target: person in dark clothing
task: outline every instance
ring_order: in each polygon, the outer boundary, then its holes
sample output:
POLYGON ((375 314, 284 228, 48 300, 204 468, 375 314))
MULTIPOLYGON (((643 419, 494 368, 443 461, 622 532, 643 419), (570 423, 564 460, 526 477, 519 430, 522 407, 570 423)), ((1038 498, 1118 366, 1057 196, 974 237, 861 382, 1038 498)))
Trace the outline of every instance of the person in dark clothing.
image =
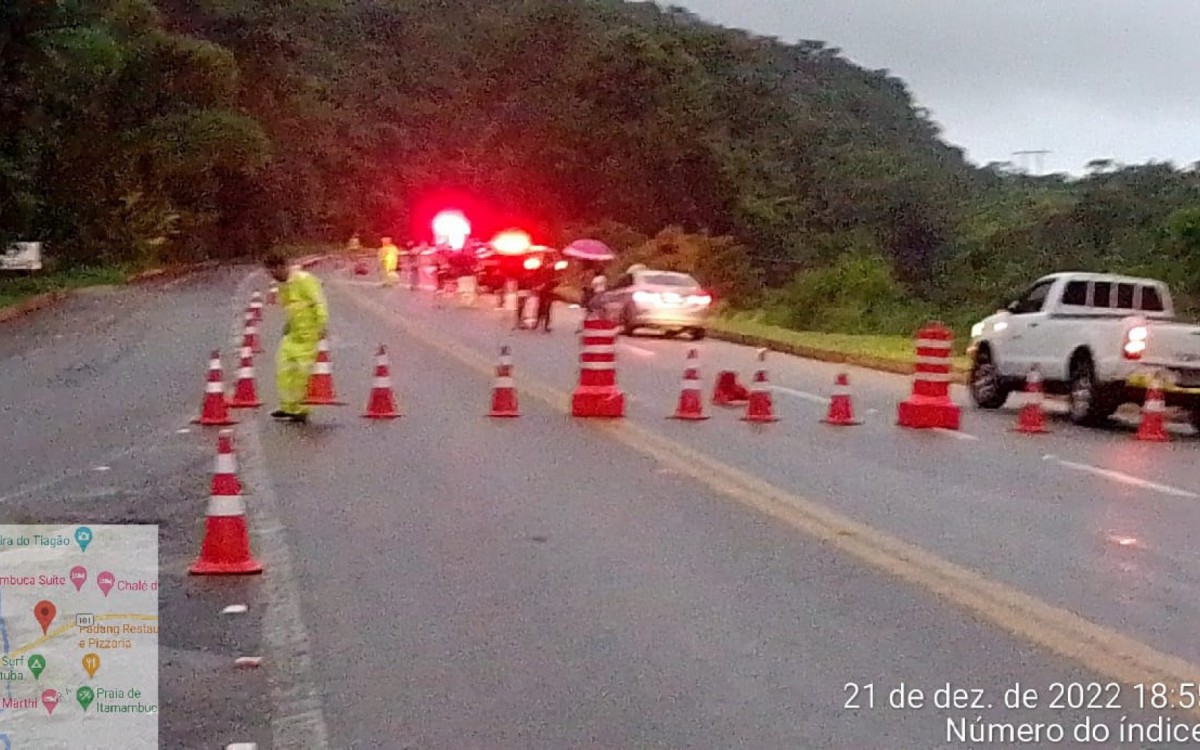
POLYGON ((558 280, 552 264, 546 263, 538 272, 535 284, 535 290, 537 301, 537 317, 534 327, 535 331, 541 325, 546 333, 550 332, 552 306, 556 298, 556 292, 558 280))

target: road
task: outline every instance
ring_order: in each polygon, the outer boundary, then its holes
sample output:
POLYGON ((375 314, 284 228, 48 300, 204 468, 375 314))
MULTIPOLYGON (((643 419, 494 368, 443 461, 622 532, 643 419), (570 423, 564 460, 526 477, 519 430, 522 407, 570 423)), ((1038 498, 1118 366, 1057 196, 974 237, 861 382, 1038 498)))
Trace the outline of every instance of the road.
MULTIPOLYGON (((323 409, 308 427, 273 424, 264 413, 241 412, 235 436, 261 578, 211 580, 186 576, 200 541, 216 434, 187 424, 198 409, 208 350, 229 347, 249 292, 265 281, 232 268, 172 282, 92 292, 0 328, 5 464, 0 470, 0 522, 159 522, 162 565, 162 745, 190 749, 253 741, 260 748, 970 747, 948 733, 947 721, 1076 722, 1151 720, 1156 712, 1137 709, 1134 681, 1196 681, 1197 556, 1190 543, 1200 525, 1196 438, 1181 431, 1170 445, 1134 443, 1128 429, 1083 430, 1053 418, 1049 436, 1014 435, 1015 412, 965 414, 961 433, 903 431, 892 423, 908 379, 850 369, 860 427, 834 428, 819 423, 838 367, 774 354, 767 360, 780 422, 754 428, 723 409, 701 424, 670 421, 688 343, 644 337, 619 341, 618 381, 628 400, 628 418, 616 424, 569 419, 562 407, 578 376, 574 311, 550 334, 511 331, 511 316, 490 309, 434 309, 429 296, 358 283, 340 272, 324 272, 333 315, 331 350, 336 386, 349 406, 323 409), (380 423, 363 420, 373 351, 387 344, 403 419, 380 423), (523 416, 513 421, 486 419, 492 367, 501 344, 512 345, 523 416), (1051 709, 1052 683, 1123 682, 1120 711, 1051 709), (935 707, 935 689, 947 685, 984 691, 980 707, 935 707), (1016 683, 1039 690, 1041 707, 1006 710, 1002 697, 1016 683), (924 690, 927 706, 892 710, 884 704, 899 686, 924 690), (260 670, 234 668, 238 656, 262 656, 260 670), (243 616, 220 613, 235 602, 250 607, 243 616)), ((707 340, 698 344, 707 387, 718 368, 753 373, 753 350, 707 340)), ((260 394, 273 397, 271 357, 257 360, 260 394)), ((263 337, 269 351, 279 332, 280 312, 269 308, 263 337)))

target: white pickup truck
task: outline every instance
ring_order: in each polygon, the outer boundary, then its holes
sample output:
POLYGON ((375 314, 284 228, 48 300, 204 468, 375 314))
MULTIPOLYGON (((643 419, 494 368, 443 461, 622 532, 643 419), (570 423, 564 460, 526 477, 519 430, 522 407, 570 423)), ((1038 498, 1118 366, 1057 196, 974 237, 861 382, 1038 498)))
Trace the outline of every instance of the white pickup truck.
POLYGON ((1200 326, 1175 321, 1170 292, 1164 283, 1149 279, 1113 275, 1071 272, 1053 274, 1039 279, 1018 300, 972 327, 970 353, 972 363, 969 389, 973 402, 982 409, 1001 408, 1012 391, 1021 390, 1032 367, 1040 370, 1047 393, 1068 395, 1070 419, 1077 424, 1103 424, 1123 403, 1142 403, 1153 375, 1159 375, 1167 405, 1188 408, 1193 426, 1200 430, 1200 326))

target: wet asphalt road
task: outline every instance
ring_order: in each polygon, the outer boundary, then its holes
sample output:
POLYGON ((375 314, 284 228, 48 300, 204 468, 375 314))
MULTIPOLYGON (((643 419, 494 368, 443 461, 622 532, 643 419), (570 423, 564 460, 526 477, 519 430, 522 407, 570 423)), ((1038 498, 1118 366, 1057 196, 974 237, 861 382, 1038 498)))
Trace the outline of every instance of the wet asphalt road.
MULTIPOLYGON (((215 434, 186 426, 198 407, 208 349, 228 346, 249 286, 232 270, 172 283, 92 293, 0 329, 0 370, 6 463, 0 471, 0 521, 158 522, 161 526, 163 746, 187 749, 256 741, 260 748, 971 747, 947 740, 947 718, 1076 722, 1083 711, 1003 710, 1000 695, 1016 681, 1046 691, 1051 683, 1105 679, 956 608, 944 599, 855 560, 720 495, 688 471, 674 470, 533 398, 522 397, 522 419, 496 422, 485 419, 491 379, 406 333, 401 321, 492 358, 501 343, 513 343, 517 371, 569 392, 576 374, 576 342, 568 323, 551 334, 510 332, 511 316, 488 310, 433 310, 428 296, 330 280, 335 383, 348 406, 326 409, 306 428, 276 425, 249 413, 235 430, 257 552, 269 569, 259 579, 210 581, 185 576, 199 543, 215 434), (945 684, 982 689, 994 709, 887 709, 880 706, 902 681, 929 694, 945 684), (404 418, 387 424, 363 421, 373 350, 388 344, 404 418), (874 683, 876 708, 847 709, 846 683, 874 683), (242 654, 264 656, 261 670, 237 671, 231 661, 242 654), (230 603, 247 603, 249 614, 231 618, 218 613, 230 603)), ((1014 414, 965 416, 964 437, 899 431, 890 423, 905 380, 853 370, 856 403, 868 423, 841 431, 818 424, 835 367, 782 357, 770 361, 781 423, 754 431, 727 411, 700 425, 670 422, 687 343, 639 339, 620 343, 620 377, 633 423, 1188 660, 1197 660, 1189 626, 1195 619, 1195 499, 1194 438, 1163 446, 1133 444, 1125 433, 1078 431, 1056 422, 1054 435, 1031 439, 1006 432, 1014 414), (1077 467, 1120 470, 1119 479, 1077 467)), ((702 343, 705 376, 725 366, 751 373, 753 352, 717 342, 702 343)), ((258 358, 259 393, 272 397, 270 357, 258 358)), ((280 313, 268 309, 265 344, 274 345, 280 313)))

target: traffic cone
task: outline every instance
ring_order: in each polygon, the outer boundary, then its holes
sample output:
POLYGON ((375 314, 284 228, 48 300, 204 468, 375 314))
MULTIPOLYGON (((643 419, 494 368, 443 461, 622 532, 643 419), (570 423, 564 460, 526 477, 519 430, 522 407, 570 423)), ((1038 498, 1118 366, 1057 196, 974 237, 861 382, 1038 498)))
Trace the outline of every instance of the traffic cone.
POLYGON ((1038 368, 1035 366, 1030 369, 1026 383, 1025 400, 1019 412, 1017 425, 1011 430, 1026 434, 1039 434, 1049 432, 1046 427, 1043 406, 1043 379, 1038 368))
POLYGON ((732 371, 720 371, 717 376, 712 401, 715 406, 734 406, 746 403, 749 399, 749 391, 745 386, 737 382, 737 374, 732 371))
POLYGON ((692 348, 688 353, 677 409, 674 415, 668 418, 689 421, 701 421, 710 418, 703 413, 702 400, 702 387, 699 374, 698 349, 692 348))
POLYGON ((512 376, 513 370, 510 347, 506 345, 501 347, 499 361, 496 370, 496 378, 493 390, 491 409, 487 416, 495 418, 511 418, 520 416, 518 404, 518 399, 512 376))
POLYGON ((228 404, 232 408, 255 408, 263 406, 257 395, 252 356, 252 350, 244 345, 241 350, 241 361, 234 393, 228 404))
POLYGON ((214 574, 257 574, 263 572, 263 567, 251 554, 245 504, 232 445, 232 431, 224 430, 220 433, 206 521, 205 535, 199 557, 189 570, 191 574, 209 575, 214 574))
POLYGON ((373 384, 366 410, 363 417, 373 419, 391 419, 400 417, 391 383, 389 366, 385 346, 380 345, 376 355, 376 360, 373 384))
POLYGON ((201 414, 193 423, 205 426, 230 426, 238 423, 229 416, 225 391, 222 379, 222 369, 219 351, 214 350, 210 357, 205 393, 201 414))
POLYGON ((854 418, 849 381, 847 373, 840 373, 836 376, 834 391, 830 401, 829 409, 826 418, 822 421, 826 424, 838 426, 853 426, 862 424, 854 418))
POLYGON ((250 310, 253 314, 255 323, 263 322, 263 305, 262 296, 259 291, 253 291, 250 304, 250 310))
POLYGON ((277 305, 278 286, 272 285, 269 289, 267 300, 267 304, 272 305, 277 305))
POLYGON ((317 359, 309 379, 307 395, 304 404, 309 405, 344 405, 344 403, 336 398, 332 378, 332 370, 326 338, 322 337, 319 342, 317 359))
POLYGON ((1140 441, 1169 442, 1169 436, 1166 430, 1166 409, 1159 376, 1155 374, 1152 379, 1142 410, 1142 418, 1135 438, 1140 441))
POLYGON ((247 347, 251 349, 252 353, 257 354, 262 353, 257 326, 254 319, 254 314, 252 310, 248 308, 245 314, 245 322, 243 340, 243 347, 247 347))
MULTIPOLYGON (((742 417, 743 421, 755 423, 767 423, 779 421, 773 413, 773 402, 769 388, 765 366, 756 372, 750 391, 746 414, 742 417)), ((759 362, 765 362, 766 350, 759 350, 759 362)))

